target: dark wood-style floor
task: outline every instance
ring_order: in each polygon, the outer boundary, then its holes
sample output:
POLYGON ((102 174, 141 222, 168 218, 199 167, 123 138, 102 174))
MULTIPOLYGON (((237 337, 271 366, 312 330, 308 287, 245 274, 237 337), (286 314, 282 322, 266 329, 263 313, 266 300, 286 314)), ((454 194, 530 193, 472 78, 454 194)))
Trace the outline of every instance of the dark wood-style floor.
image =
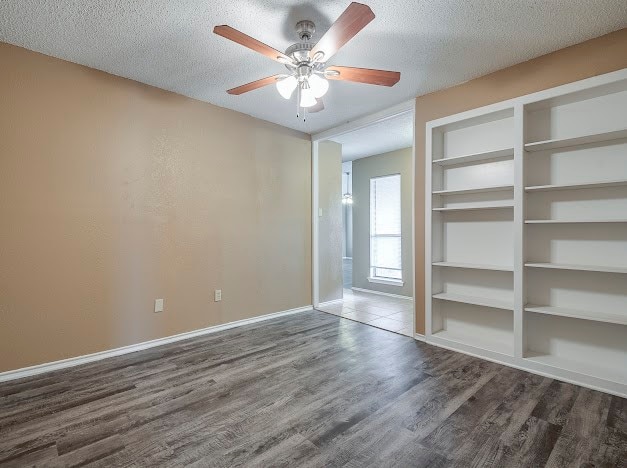
POLYGON ((480 466, 513 467, 627 466, 627 400, 524 372, 418 342, 413 339, 317 311, 312 311, 227 331, 32 378, 0 384, 0 466, 8 466, 310 466, 421 466, 480 466))

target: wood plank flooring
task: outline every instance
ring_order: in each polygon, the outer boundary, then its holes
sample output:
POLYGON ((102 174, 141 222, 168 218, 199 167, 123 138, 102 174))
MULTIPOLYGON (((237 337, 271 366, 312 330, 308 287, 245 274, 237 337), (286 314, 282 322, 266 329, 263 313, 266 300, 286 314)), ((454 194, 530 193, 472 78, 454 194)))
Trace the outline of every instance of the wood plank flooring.
POLYGON ((0 384, 0 466, 176 466, 215 467, 250 466, 367 467, 452 466, 535 467, 627 467, 627 400, 535 375, 414 341, 410 338, 314 310, 27 379, 0 384))

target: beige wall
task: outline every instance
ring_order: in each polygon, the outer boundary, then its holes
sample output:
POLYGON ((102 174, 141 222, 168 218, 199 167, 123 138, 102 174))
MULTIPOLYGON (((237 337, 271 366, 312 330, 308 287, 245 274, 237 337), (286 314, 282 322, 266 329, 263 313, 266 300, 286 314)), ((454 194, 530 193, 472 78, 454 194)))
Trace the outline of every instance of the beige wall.
POLYGON ((353 161, 353 192, 354 202, 352 206, 353 212, 353 287, 372 290, 411 297, 413 293, 412 234, 412 148, 403 149, 360 159, 353 161), (401 174, 401 197, 402 271, 404 284, 402 287, 371 283, 367 279, 370 273, 370 178, 393 174, 401 174))
POLYGON ((318 254, 319 262, 319 302, 333 301, 342 298, 343 279, 342 274, 343 227, 342 212, 342 149, 340 144, 330 141, 322 141, 319 144, 318 179, 319 194, 318 199, 319 207, 322 211, 322 215, 319 219, 319 250, 318 254))
MULTIPOLYGON (((311 303, 310 144, 307 136, 244 115, 5 44, 0 44, 0 297, 0 371, 90 353, 311 303), (152 314, 154 298, 164 297, 167 310, 162 314, 152 314), (211 301, 215 288, 223 289, 223 303, 211 301)), ((423 203, 425 124, 429 120, 627 67, 627 28, 429 95, 416 98, 416 331, 424 333, 424 258, 423 203)))
POLYGON ((0 371, 96 352, 222 323, 311 304, 311 165, 309 137, 235 112, 5 44, 0 44, 0 361, 0 371), (153 314, 153 299, 165 298, 165 313, 153 314), (213 289, 223 290, 223 302, 213 303, 213 289))
POLYGON ((435 93, 417 97, 416 104, 415 124, 416 172, 415 176, 416 190, 415 210, 416 228, 416 331, 424 334, 424 305, 425 301, 424 280, 425 253, 424 248, 424 194, 420 187, 424 187, 425 173, 425 123, 431 120, 572 82, 613 71, 627 67, 627 28, 619 31, 531 60, 435 93))

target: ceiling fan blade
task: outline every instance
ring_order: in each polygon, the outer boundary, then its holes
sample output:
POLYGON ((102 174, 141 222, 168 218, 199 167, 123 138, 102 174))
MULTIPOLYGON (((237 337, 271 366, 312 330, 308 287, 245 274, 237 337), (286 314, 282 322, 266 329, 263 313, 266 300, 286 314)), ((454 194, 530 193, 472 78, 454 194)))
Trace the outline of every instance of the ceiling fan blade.
POLYGON ((338 72, 339 74, 330 73, 325 75, 326 78, 334 80, 342 80, 385 86, 394 86, 400 79, 400 72, 372 69, 338 66, 330 66, 324 72, 338 72))
POLYGON ((376 17, 368 5, 352 2, 336 21, 317 43, 310 53, 310 57, 314 57, 318 51, 324 54, 319 61, 324 63, 370 22, 376 17))
POLYGON ((316 113, 321 111, 324 110, 324 104, 322 100, 323 99, 316 99, 317 103, 313 106, 307 108, 307 112, 310 113, 316 113))
POLYGON ((292 63, 292 59, 291 59, 283 53, 249 36, 227 25, 221 25, 219 26, 215 26, 213 31, 214 33, 262 54, 271 59, 283 63, 292 63))
POLYGON ((264 78, 242 85, 238 87, 227 90, 227 93, 233 95, 239 95, 268 85, 276 83, 277 79, 285 75, 278 74, 264 78))

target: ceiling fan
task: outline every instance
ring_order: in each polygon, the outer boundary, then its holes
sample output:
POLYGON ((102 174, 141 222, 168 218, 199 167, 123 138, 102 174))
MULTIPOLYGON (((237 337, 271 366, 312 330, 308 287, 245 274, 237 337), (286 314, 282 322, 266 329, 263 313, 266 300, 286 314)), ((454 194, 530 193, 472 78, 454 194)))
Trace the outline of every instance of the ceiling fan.
POLYGON ((325 108, 321 98, 327 92, 329 85, 327 79, 350 81, 385 86, 392 86, 400 80, 400 72, 340 66, 329 66, 327 62, 338 50, 376 17, 368 5, 352 2, 316 44, 311 42, 316 25, 310 20, 298 21, 295 29, 301 41, 292 45, 283 53, 227 25, 216 26, 213 32, 219 35, 262 54, 284 65, 290 72, 286 74, 278 74, 257 80, 228 90, 228 94, 239 95, 274 83, 282 97, 289 100, 297 90, 297 116, 301 115, 301 109, 311 112, 319 112, 325 108))

